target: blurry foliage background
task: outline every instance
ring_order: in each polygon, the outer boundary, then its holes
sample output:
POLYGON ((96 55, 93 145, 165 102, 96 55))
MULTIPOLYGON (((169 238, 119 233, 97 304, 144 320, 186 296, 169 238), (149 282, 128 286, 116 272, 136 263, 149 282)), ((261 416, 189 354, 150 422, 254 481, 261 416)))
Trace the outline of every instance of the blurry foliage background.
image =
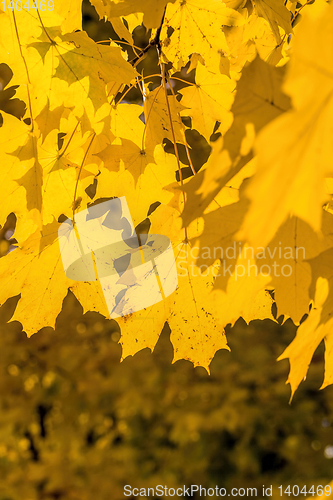
POLYGON ((290 320, 282 326, 269 320, 252 322, 248 326, 241 319, 227 332, 231 351, 219 350, 211 363, 211 374, 185 360, 171 364, 173 352, 167 324, 153 353, 146 349, 120 362, 119 328, 114 320, 107 320, 97 313, 82 314, 82 307, 69 291, 55 329, 45 328, 28 339, 17 321, 6 323, 14 310, 16 299, 10 299, 0 310, 1 373, 0 382, 0 500, 75 499, 117 500, 123 498, 123 488, 127 483, 133 487, 149 487, 161 484, 170 487, 198 484, 208 487, 257 487, 260 495, 263 485, 326 484, 331 480, 333 435, 332 422, 332 386, 318 392, 323 376, 323 351, 318 350, 310 367, 308 378, 297 391, 292 403, 288 406, 289 388, 285 383, 288 368, 287 361, 276 363, 276 358, 293 338, 296 329, 290 320))
MULTIPOLYGON (((173 352, 167 324, 153 353, 146 349, 121 362, 120 332, 117 324, 95 313, 82 314, 81 306, 69 291, 55 329, 45 328, 28 339, 18 322, 9 322, 17 300, 11 298, 0 310, 0 500, 117 500, 123 498, 123 485, 148 488, 161 484, 170 487, 197 484, 207 487, 257 487, 259 499, 263 485, 326 485, 332 478, 333 436, 332 422, 333 386, 318 392, 323 376, 323 345, 317 350, 306 380, 297 391, 292 403, 288 405, 290 390, 286 383, 288 361, 276 363, 276 359, 294 337, 296 328, 289 319, 284 325, 267 320, 254 321, 247 325, 240 319, 227 333, 231 352, 218 351, 210 365, 212 375, 184 360, 171 364, 173 352)), ((83 8, 84 28, 95 41, 117 38, 109 22, 99 21, 92 6, 86 1, 83 8)), ((195 131, 187 138, 194 149, 195 166, 198 170, 206 160, 209 146, 195 131)), ((0 249, 2 256, 7 252, 15 226, 15 218, 11 215, 0 233, 0 249)), ((158 73, 156 52, 151 49, 143 63, 145 75, 158 73)), ((135 32, 135 45, 144 48, 150 35, 138 27, 135 32)), ((141 102, 140 91, 132 91, 126 98, 131 102, 141 102)), ((172 154, 173 145, 166 143, 165 148, 172 154)))

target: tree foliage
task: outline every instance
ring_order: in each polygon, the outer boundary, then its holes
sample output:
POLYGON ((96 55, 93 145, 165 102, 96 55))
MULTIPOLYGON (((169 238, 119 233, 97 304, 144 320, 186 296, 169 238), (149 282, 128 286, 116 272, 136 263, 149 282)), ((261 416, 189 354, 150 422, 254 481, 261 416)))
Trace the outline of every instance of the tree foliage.
POLYGON ((90 500, 93 495, 99 500, 124 499, 124 484, 145 488, 166 484, 170 488, 200 484, 204 487, 246 488, 255 486, 261 499, 262 485, 273 485, 274 498, 280 498, 278 485, 296 484, 300 486, 325 485, 331 480, 332 463, 325 455, 327 448, 331 449, 333 440, 332 411, 332 387, 317 391, 322 375, 323 347, 314 357, 307 382, 297 391, 292 405, 285 404, 290 389, 284 384, 288 362, 272 363, 272 357, 276 357, 295 335, 296 326, 289 319, 283 327, 269 320, 253 321, 247 326, 241 319, 227 331, 232 353, 220 349, 210 364, 210 376, 204 369, 184 360, 172 363, 174 352, 170 339, 170 329, 165 326, 152 354, 147 348, 120 362, 119 328, 115 320, 108 320, 98 313, 85 312, 70 291, 54 328, 44 328, 28 339, 17 321, 5 324, 13 310, 17 299, 11 299, 0 310, 0 349, 3 354, 0 358, 0 500, 90 500))
POLYGON ((99 282, 74 282, 67 278, 62 266, 58 241, 58 226, 67 218, 74 220, 75 213, 101 200, 125 196, 138 231, 169 235, 173 246, 179 275, 177 290, 162 302, 119 320, 123 358, 147 347, 153 350, 166 320, 170 327, 175 360, 186 359, 207 369, 217 349, 228 349, 224 328, 242 316, 244 320, 290 318, 299 326, 294 340, 281 356, 289 359, 292 395, 305 376, 317 345, 325 339, 325 376, 322 388, 332 383, 332 226, 332 115, 333 7, 322 0, 313 2, 272 0, 265 1, 175 0, 125 0, 91 1, 101 19, 109 20, 115 30, 113 39, 96 42, 82 29, 81 2, 55 1, 53 10, 37 8, 12 9, 2 3, 0 18, 1 65, 0 78, 2 202, 0 208, 0 221, 4 228, 15 215, 15 240, 2 239, 0 303, 21 294, 12 319, 20 321, 28 337, 45 326, 53 327, 69 288, 85 310, 108 315, 99 282), (143 49, 133 43, 139 29, 146 29, 149 42, 143 49), (214 253, 237 247, 236 255, 231 257, 214 253), (258 264, 267 266, 271 272, 257 272, 258 264), (284 265, 292 270, 287 276, 280 273, 284 265), (144 65, 153 52, 156 63, 144 65), (136 104, 130 97, 136 87, 136 104), (274 299, 278 314, 271 313, 274 299), (278 258, 280 275, 274 270, 278 258), (239 269, 250 269, 240 276, 239 269))

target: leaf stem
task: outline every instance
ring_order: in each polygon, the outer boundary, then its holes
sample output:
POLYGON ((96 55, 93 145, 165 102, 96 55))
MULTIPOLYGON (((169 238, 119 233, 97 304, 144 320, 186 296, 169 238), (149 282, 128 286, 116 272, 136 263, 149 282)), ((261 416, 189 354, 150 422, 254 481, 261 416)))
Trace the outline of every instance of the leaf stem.
POLYGON ((87 148, 83 158, 81 164, 76 181, 74 193, 73 212, 72 223, 73 221, 73 227, 75 227, 75 221, 74 219, 76 207, 75 202, 77 193, 78 185, 78 184, 83 167, 84 163, 86 159, 90 148, 96 136, 96 132, 95 131, 92 135, 91 140, 87 148))

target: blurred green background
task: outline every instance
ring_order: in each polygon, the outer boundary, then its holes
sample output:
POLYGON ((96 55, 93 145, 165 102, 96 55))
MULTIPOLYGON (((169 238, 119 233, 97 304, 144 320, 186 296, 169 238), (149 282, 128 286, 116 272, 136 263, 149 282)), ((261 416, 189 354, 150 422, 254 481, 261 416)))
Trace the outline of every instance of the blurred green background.
MULTIPOLYGON (((164 329, 153 353, 146 349, 121 362, 120 330, 116 322, 95 313, 82 314, 82 307, 69 291, 54 330, 46 327, 28 340, 19 322, 10 322, 17 299, 10 299, 0 310, 0 500, 116 500, 124 498, 123 485, 148 488, 161 484, 171 488, 198 484, 204 487, 246 488, 257 487, 260 499, 263 485, 325 485, 332 480, 333 434, 333 387, 318 391, 323 379, 323 344, 319 347, 312 361, 307 379, 300 387, 289 406, 290 389, 286 383, 289 368, 287 360, 277 363, 276 359, 294 337, 296 329, 292 322, 254 321, 247 325, 241 318, 233 328, 227 327, 227 336, 231 351, 218 351, 210 365, 211 375, 187 361, 172 363, 173 353, 168 325, 164 329)), ((95 41, 117 37, 109 23, 99 21, 93 8, 84 1, 83 13, 84 27, 95 41)), ((188 136, 197 170, 206 160, 210 147, 195 131, 188 136)), ((0 233, 2 256, 7 252, 15 221, 12 215, 0 233)), ((144 75, 159 73, 155 51, 150 51, 144 63, 144 75)), ((148 43, 149 35, 142 27, 135 30, 135 44, 142 48, 148 43)), ((134 90, 126 97, 131 102, 140 102, 140 91, 134 90)), ((172 145, 165 143, 165 149, 172 153, 172 145)))
POLYGON ((10 299, 0 310, 1 375, 0 380, 0 500, 73 500, 107 500, 124 498, 123 486, 152 487, 161 484, 170 487, 197 484, 207 487, 258 487, 258 499, 263 485, 326 485, 331 479, 333 447, 332 408, 332 387, 319 391, 323 376, 323 348, 318 349, 312 362, 307 380, 301 384, 290 406, 288 402, 291 391, 287 385, 288 361, 276 362, 278 356, 293 338, 296 328, 289 320, 282 326, 269 320, 252 322, 248 326, 241 318, 227 333, 231 352, 223 350, 217 352, 211 364, 211 375, 187 361, 171 362, 173 355, 169 327, 165 326, 153 353, 146 349, 120 362, 119 328, 115 321, 107 320, 97 313, 82 314, 82 308, 70 291, 54 330, 47 327, 28 339, 18 322, 8 322, 18 299, 10 299))

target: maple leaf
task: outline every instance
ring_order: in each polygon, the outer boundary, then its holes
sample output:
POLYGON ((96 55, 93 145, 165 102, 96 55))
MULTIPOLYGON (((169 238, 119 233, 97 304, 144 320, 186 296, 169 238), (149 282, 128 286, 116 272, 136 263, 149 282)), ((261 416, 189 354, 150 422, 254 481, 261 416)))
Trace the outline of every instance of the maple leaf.
POLYGON ((284 73, 284 68, 275 68, 262 61, 257 57, 248 67, 244 68, 241 78, 238 83, 235 100, 231 108, 234 118, 232 125, 223 138, 213 145, 214 151, 210 158, 206 170, 199 172, 191 182, 186 185, 185 190, 188 196, 183 215, 184 225, 186 225, 200 215, 211 202, 220 190, 251 158, 253 154, 252 149, 256 133, 274 118, 289 108, 289 100, 281 90, 284 73))
POLYGON ((332 172, 332 117, 333 103, 332 99, 333 79, 330 70, 333 52, 327 47, 332 47, 333 7, 327 7, 321 17, 316 20, 307 19, 299 28, 290 68, 284 89, 292 98, 293 110, 275 120, 265 128, 256 140, 256 150, 258 154, 258 170, 249 187, 248 194, 252 203, 244 223, 242 237, 250 241, 252 245, 265 245, 272 239, 278 228, 290 213, 308 222, 315 231, 319 231, 323 204, 327 198, 324 185, 324 178, 332 172), (309 29, 313 34, 313 44, 308 37, 309 29), (261 211, 264 202, 266 211, 261 211))
POLYGON ((42 178, 41 167, 38 161, 34 156, 36 143, 36 138, 30 134, 30 129, 25 123, 19 120, 14 116, 3 113, 3 125, 0 129, 0 140, 3 145, 0 155, 2 165, 2 173, 4 181, 3 196, 3 201, 0 207, 0 214, 1 220, 6 220, 7 215, 13 211, 16 215, 17 219, 17 227, 16 231, 17 239, 22 241, 26 240, 31 233, 35 231, 39 224, 38 221, 42 203, 42 178), (18 158, 18 154, 22 154, 22 158, 18 158))
POLYGON ((25 330, 29 336, 45 326, 54 326, 57 315, 61 309, 63 300, 70 283, 63 270, 60 254, 59 246, 53 244, 57 236, 58 223, 55 222, 43 228, 43 234, 38 230, 32 234, 21 246, 7 255, 5 259, 0 259, 0 271, 2 276, 0 294, 2 304, 6 299, 9 288, 12 295, 22 294, 12 319, 17 319, 25 325, 25 330))
POLYGON ((214 130, 216 122, 221 122, 220 131, 226 131, 231 125, 232 116, 229 112, 233 99, 233 91, 235 87, 235 83, 225 75, 215 74, 210 72, 198 61, 195 78, 196 84, 180 90, 182 95, 181 104, 189 109, 180 111, 181 116, 190 116, 192 119, 192 127, 204 136, 208 141, 214 130))
POLYGON ((60 24, 62 33, 69 33, 78 30, 82 30, 82 16, 80 15, 82 6, 82 0, 60 0, 55 2, 54 3, 54 9, 50 12, 44 12, 42 16, 44 25, 49 27, 50 23, 47 18, 49 15, 51 18, 51 24, 54 25, 55 24, 52 18, 53 18, 54 14, 58 16, 62 19, 60 24))
POLYGON ((96 110, 107 102, 106 85, 111 82, 128 83, 136 76, 136 72, 126 60, 122 57, 120 48, 99 45, 87 36, 86 32, 79 32, 61 35, 55 27, 44 31, 38 41, 29 45, 36 49, 45 62, 45 66, 49 65, 51 72, 48 79, 54 83, 47 88, 47 93, 52 108, 66 102, 66 93, 68 97, 68 105, 70 105, 73 94, 77 93, 76 101, 80 101, 80 95, 83 102, 88 98, 96 110), (67 83, 67 88, 62 85, 60 97, 58 94, 58 86, 53 84, 58 81, 67 83))
POLYGON ((291 16, 283 1, 284 0, 255 0, 253 3, 254 7, 258 14, 260 16, 267 20, 271 28, 275 38, 277 44, 281 44, 281 37, 279 29, 279 26, 284 30, 286 34, 292 33, 291 22, 291 16))
POLYGON ((145 169, 149 164, 154 162, 154 156, 143 150, 133 142, 126 139, 121 139, 121 144, 114 144, 107 146, 104 150, 96 155, 104 161, 104 166, 110 170, 118 171, 122 166, 132 174, 135 182, 137 181, 140 176, 144 173, 145 169))
MULTIPOLYGON (((181 228, 181 222, 178 211, 164 206, 160 205, 151 216, 152 224, 152 231, 168 235, 173 243, 178 273, 178 286, 176 291, 166 299, 164 312, 166 313, 165 319, 171 327, 171 339, 174 346, 174 361, 184 358, 190 360, 196 365, 200 365, 209 370, 209 364, 217 349, 228 348, 223 330, 223 325, 213 313, 210 295, 214 282, 213 276, 201 275, 199 269, 193 270, 195 259, 191 256, 190 247, 184 241, 184 232, 181 228)), ((192 228, 188 228, 188 234, 195 234, 198 229, 194 223, 192 228)), ((148 314, 155 317, 153 305, 148 314)))
MULTIPOLYGON (((326 279, 321 278, 317 281, 316 288, 316 294, 314 302, 314 306, 309 313, 309 317, 298 328, 296 337, 277 360, 280 360, 288 358, 290 362, 290 373, 287 381, 291 386, 291 399, 301 381, 305 380, 309 365, 315 350, 323 339, 330 334, 332 328, 333 322, 332 318, 325 323, 321 323, 321 318, 323 306, 326 300, 328 292, 328 283, 326 279)), ((330 351, 326 354, 325 361, 325 365, 330 366, 332 351, 330 351)), ((327 385, 330 372, 330 367, 323 386, 327 385)))
POLYGON ((5 88, 12 79, 13 73, 7 64, 0 64, 0 110, 4 111, 18 118, 22 118, 26 111, 26 104, 22 101, 16 98, 13 99, 14 96, 18 87, 19 86, 13 86, 5 88))
POLYGON ((201 54, 208 70, 218 72, 220 67, 224 65, 223 60, 229 51, 223 31, 221 30, 221 26, 225 25, 230 26, 236 26, 244 23, 244 19, 237 11, 227 7, 218 0, 207 0, 203 6, 201 0, 178 0, 174 4, 168 6, 162 31, 162 43, 163 55, 166 61, 170 61, 177 70, 186 65, 189 57, 193 53, 201 54), (173 33, 169 36, 167 36, 170 29, 173 33))
MULTIPOLYGON (((239 229, 248 207, 248 201, 243 197, 235 203, 232 203, 230 199, 228 204, 214 210, 209 211, 203 215, 204 228, 201 235, 200 233, 197 266, 207 265, 211 265, 218 259, 227 264, 228 268, 234 271, 239 251, 243 247, 238 241, 236 245, 237 251, 232 253, 233 257, 228 252, 233 246, 235 242, 235 236, 239 229)), ((222 275, 215 285, 225 288, 228 278, 231 274, 226 273, 224 281, 222 275)), ((214 200, 218 203, 221 201, 219 197, 214 200)))
MULTIPOLYGON (((310 286, 299 283, 293 283, 292 292, 287 293, 287 299, 295 300, 295 307, 299 300, 303 298, 304 293, 308 294, 305 298, 303 306, 303 312, 310 296, 313 301, 311 309, 307 317, 299 327, 295 338, 280 357, 279 359, 289 358, 290 364, 290 372, 288 380, 292 391, 291 398, 302 380, 306 378, 309 365, 313 355, 320 342, 324 339, 326 348, 325 353, 325 376, 322 389, 332 382, 332 355, 331 342, 333 295, 333 276, 331 263, 333 255, 332 224, 332 214, 324 211, 322 221, 322 232, 320 236, 313 234, 311 239, 306 237, 305 232, 314 231, 302 221, 298 220, 297 225, 298 229, 297 242, 301 242, 304 246, 306 259, 294 265, 301 264, 293 279, 310 281, 310 286)), ((284 301, 281 295, 284 291, 281 281, 279 289, 280 300, 284 301)), ((295 223, 295 217, 291 223, 295 223)))
POLYGON ((248 256, 246 245, 238 255, 232 274, 228 266, 220 266, 215 283, 215 287, 210 299, 212 303, 213 312, 222 324, 229 324, 233 325, 240 316, 248 323, 255 318, 260 319, 269 318, 273 320, 272 311, 272 299, 267 289, 271 281, 271 277, 257 272, 254 258, 248 256), (253 297, 251 301, 247 300, 249 296, 253 297))
MULTIPOLYGON (((284 315, 291 318, 295 324, 299 323, 307 310, 310 300, 315 297, 310 288, 312 277, 313 267, 310 262, 333 245, 332 237, 327 234, 319 235, 306 223, 296 217, 290 217, 279 229, 268 247, 261 249, 261 255, 257 255, 257 262, 261 266, 267 266, 271 269, 276 264, 276 270, 269 285, 275 290, 274 297, 277 305, 278 315, 284 315)), ((326 212, 324 219, 326 224, 325 232, 332 227, 332 216, 326 212)))
POLYGON ((141 0, 138 2, 135 0, 110 0, 103 2, 97 0, 93 0, 92 3, 95 7, 100 17, 106 16, 110 19, 121 16, 127 16, 130 14, 139 12, 144 14, 143 20, 144 24, 147 28, 156 28, 160 26, 165 8, 168 3, 172 3, 176 0, 141 0))
POLYGON ((177 142, 184 143, 184 132, 185 128, 180 117, 180 112, 185 108, 172 96, 167 96, 162 86, 160 86, 145 96, 144 105, 144 109, 146 125, 146 130, 145 143, 150 149, 163 142, 164 138, 177 142))

